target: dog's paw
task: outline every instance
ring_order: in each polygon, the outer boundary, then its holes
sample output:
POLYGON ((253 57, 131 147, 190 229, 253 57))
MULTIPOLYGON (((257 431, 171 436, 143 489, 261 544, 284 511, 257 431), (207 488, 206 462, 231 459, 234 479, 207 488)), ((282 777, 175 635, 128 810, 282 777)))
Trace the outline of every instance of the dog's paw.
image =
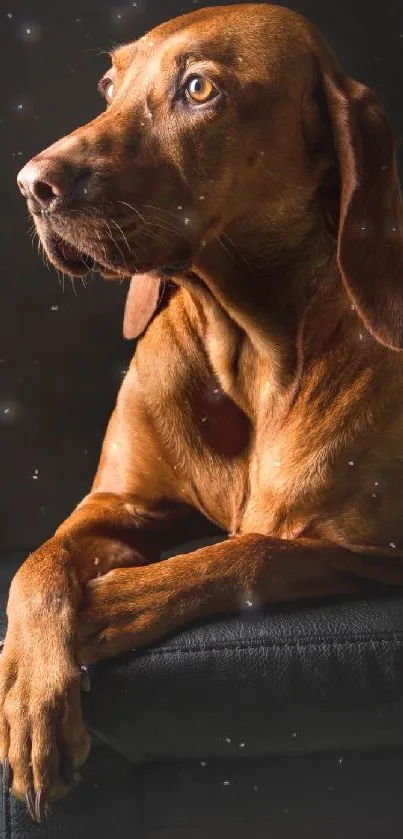
POLYGON ((159 564, 140 567, 115 569, 100 577, 92 580, 85 587, 83 601, 77 617, 77 644, 79 659, 86 664, 92 664, 100 660, 148 645, 167 633, 173 625, 172 617, 175 613, 174 598, 167 578, 159 564))
POLYGON ((13 607, 9 612, 9 627, 0 657, 0 760, 2 764, 3 785, 18 798, 25 801, 32 818, 38 822, 43 821, 49 801, 63 796, 74 783, 75 769, 84 763, 90 748, 90 738, 83 724, 81 705, 82 674, 75 660, 71 641, 72 633, 66 631, 66 620, 57 615, 43 613, 41 609, 37 615, 23 603, 19 603, 14 591, 13 607))

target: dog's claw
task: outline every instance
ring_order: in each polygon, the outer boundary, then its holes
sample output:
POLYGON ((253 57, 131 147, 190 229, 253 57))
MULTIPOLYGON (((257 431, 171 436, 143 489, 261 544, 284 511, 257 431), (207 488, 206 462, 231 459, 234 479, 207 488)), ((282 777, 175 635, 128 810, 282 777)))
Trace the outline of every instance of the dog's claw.
POLYGON ((80 669, 81 675, 81 686, 84 692, 90 692, 91 688, 91 683, 88 671, 88 667, 84 665, 81 665, 80 669))
POLYGON ((35 816, 38 823, 42 822, 47 813, 47 796, 45 790, 41 789, 40 791, 36 793, 35 802, 35 816))
POLYGON ((3 777, 3 785, 5 790, 8 791, 12 784, 12 772, 9 761, 7 755, 4 760, 2 765, 3 777))
POLYGON ((28 789, 25 796, 28 810, 31 817, 33 821, 36 821, 36 817, 35 804, 34 794, 31 788, 29 789, 28 789))
POLYGON ((2 652, 5 644, 5 639, 0 639, 0 656, 2 652))

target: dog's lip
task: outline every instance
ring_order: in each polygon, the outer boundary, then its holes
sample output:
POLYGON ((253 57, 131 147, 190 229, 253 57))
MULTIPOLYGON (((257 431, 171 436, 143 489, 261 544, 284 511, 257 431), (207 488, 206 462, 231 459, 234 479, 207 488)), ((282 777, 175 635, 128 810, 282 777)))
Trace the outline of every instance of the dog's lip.
POLYGON ((185 273, 190 270, 193 260, 193 255, 174 261, 164 262, 145 268, 137 267, 133 264, 129 265, 116 264, 114 260, 104 259, 105 253, 100 257, 97 252, 97 242, 87 244, 85 240, 82 248, 80 238, 77 242, 74 225, 71 230, 62 219, 56 218, 43 210, 39 213, 31 213, 35 218, 36 228, 47 255, 56 268, 73 277, 83 277, 90 272, 95 271, 101 275, 104 279, 121 280, 149 271, 160 273, 166 278, 185 273))
POLYGON ((46 248, 50 257, 55 259, 56 262, 67 272, 74 275, 83 276, 95 267, 95 260, 83 251, 80 250, 59 235, 53 232, 47 232, 46 239, 46 248))
POLYGON ((97 271, 106 278, 121 278, 128 275, 127 271, 123 271, 113 266, 96 259, 85 250, 74 245, 58 233, 48 228, 42 235, 48 256, 55 264, 59 268, 72 276, 78 276, 82 277, 91 271, 97 271))

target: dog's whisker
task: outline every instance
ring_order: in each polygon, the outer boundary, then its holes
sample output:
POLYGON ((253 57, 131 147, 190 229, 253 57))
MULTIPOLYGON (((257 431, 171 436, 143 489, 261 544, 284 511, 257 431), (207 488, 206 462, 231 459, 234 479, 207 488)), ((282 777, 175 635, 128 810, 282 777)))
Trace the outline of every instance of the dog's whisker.
MULTIPOLYGON (((270 169, 266 168, 265 171, 268 176, 274 181, 282 186, 289 187, 294 193, 299 192, 302 194, 308 194, 312 191, 312 187, 306 187, 291 181, 281 176, 276 172, 270 169)), ((299 174, 298 170, 294 170, 297 176, 299 174)))
POLYGON ((182 221, 182 214, 178 212, 176 213, 173 212, 157 206, 150 204, 145 204, 143 203, 139 206, 146 208, 154 210, 163 214, 171 216, 177 220, 182 221))
POLYGON ((239 257, 248 269, 254 274, 256 273, 254 270, 252 265, 248 262, 230 237, 227 233, 222 233, 221 238, 226 240, 233 248, 235 252, 239 257))
POLYGON ((176 225, 168 219, 168 220, 161 216, 156 214, 153 215, 148 217, 147 222, 148 226, 158 222, 162 225, 164 225, 167 230, 173 232, 182 232, 183 222, 181 218, 180 224, 176 225))
MULTIPOLYGON (((157 221, 151 221, 148 226, 152 228, 152 229, 157 228, 162 230, 169 234, 174 234, 181 239, 186 242, 191 243, 192 239, 181 230, 175 229, 157 221)), ((140 231, 143 233, 144 231, 140 231)))
MULTIPOLYGON (((143 230, 141 233, 141 237, 145 236, 151 239, 151 241, 161 244, 166 244, 166 238, 159 234, 154 231, 143 230)), ((144 252, 147 252, 147 248, 140 243, 136 243, 136 246, 140 246, 144 252)))
POLYGON ((142 215, 137 209, 127 202, 120 200, 116 202, 126 206, 131 210, 145 223, 147 223, 145 219, 142 215))
POLYGON ((105 225, 108 231, 109 237, 113 245, 119 253, 123 261, 125 269, 129 274, 131 272, 128 268, 126 260, 121 248, 117 242, 115 237, 113 235, 107 220, 104 216, 99 216, 99 220, 105 225))
POLYGON ((125 243, 127 247, 128 251, 130 251, 130 247, 126 236, 120 225, 112 218, 108 216, 108 220, 113 224, 114 224, 121 234, 125 243))
MULTIPOLYGON (((85 213, 81 213, 81 218, 89 223, 92 230, 96 236, 99 242, 102 249, 105 261, 107 261, 106 249, 103 243, 102 243, 100 234, 96 227, 94 222, 89 213, 87 216, 85 213)), ((95 251, 92 249, 90 256, 96 261, 95 251)))
POLYGON ((223 249, 228 255, 233 263, 237 262, 236 261, 234 258, 234 257, 226 246, 222 241, 222 240, 219 236, 215 236, 216 240, 220 245, 223 249))

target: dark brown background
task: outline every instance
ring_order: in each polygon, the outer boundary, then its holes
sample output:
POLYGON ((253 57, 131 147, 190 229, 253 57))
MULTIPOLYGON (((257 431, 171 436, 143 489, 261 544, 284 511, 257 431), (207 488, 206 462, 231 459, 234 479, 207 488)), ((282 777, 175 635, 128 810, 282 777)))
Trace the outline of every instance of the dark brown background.
MULTIPOLYGON (((0 138, 1 288, 0 335, 0 549, 30 549, 46 538, 89 488, 98 457, 101 440, 132 347, 120 337, 125 287, 96 279, 85 288, 76 280, 74 292, 68 281, 63 292, 55 271, 46 269, 31 243, 25 207, 15 187, 15 175, 26 159, 98 112, 102 106, 95 85, 107 65, 107 58, 99 52, 125 40, 132 40, 165 18, 212 3, 171 0, 138 0, 138 4, 112 5, 101 0, 10 0, 9 5, 2 0, 0 11, 0 138)), ((399 134, 403 134, 403 17, 401 0, 378 2, 355 0, 290 0, 286 5, 306 15, 321 28, 349 73, 377 89, 399 134)))

